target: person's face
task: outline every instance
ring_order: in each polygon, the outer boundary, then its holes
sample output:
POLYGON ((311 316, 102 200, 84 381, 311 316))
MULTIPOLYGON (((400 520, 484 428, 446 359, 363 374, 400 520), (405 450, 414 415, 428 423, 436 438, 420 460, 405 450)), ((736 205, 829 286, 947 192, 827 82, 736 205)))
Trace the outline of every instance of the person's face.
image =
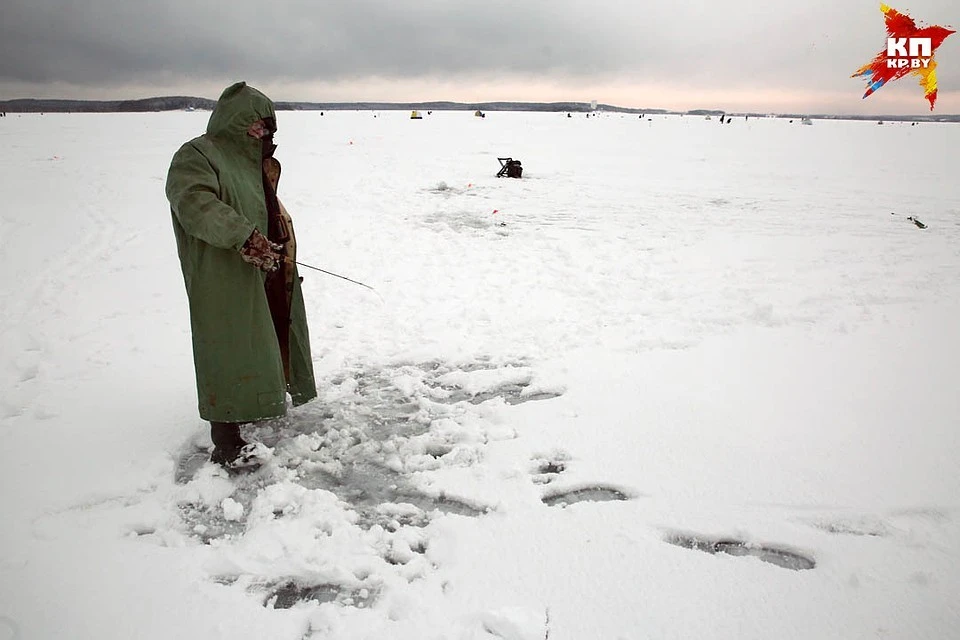
POLYGON ((257 139, 261 139, 271 133, 269 128, 263 119, 260 119, 253 122, 248 129, 247 133, 248 135, 257 139))
POLYGON ((262 118, 255 121, 249 126, 247 132, 250 137, 260 140, 262 155, 264 158, 272 156, 277 146, 273 142, 273 136, 276 129, 276 122, 274 118, 270 117, 268 118, 262 118))

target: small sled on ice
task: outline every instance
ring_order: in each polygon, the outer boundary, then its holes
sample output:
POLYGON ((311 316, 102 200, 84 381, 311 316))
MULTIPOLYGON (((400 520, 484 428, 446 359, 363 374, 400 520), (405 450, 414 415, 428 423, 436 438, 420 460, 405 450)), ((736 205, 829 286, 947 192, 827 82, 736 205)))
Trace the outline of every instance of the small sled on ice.
POLYGON ((523 169, 519 160, 515 160, 511 158, 508 157, 504 158, 497 158, 501 165, 501 168, 496 177, 501 178, 499 177, 521 178, 523 169))
POLYGON ((912 216, 908 216, 907 220, 914 223, 918 228, 922 229, 926 229, 927 225, 923 223, 918 219, 912 216))

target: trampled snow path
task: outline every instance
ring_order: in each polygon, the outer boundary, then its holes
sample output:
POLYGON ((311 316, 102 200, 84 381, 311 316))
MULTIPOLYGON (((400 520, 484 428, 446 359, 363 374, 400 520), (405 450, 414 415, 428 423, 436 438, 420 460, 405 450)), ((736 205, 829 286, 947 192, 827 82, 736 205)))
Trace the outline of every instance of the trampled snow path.
POLYGON ((319 274, 303 273, 321 397, 278 423, 249 429, 276 452, 262 472, 236 480, 183 461, 210 444, 196 415, 186 305, 162 186, 171 153, 204 126, 205 114, 8 116, 0 129, 6 203, 0 223, 4 305, 0 317, 0 483, 0 631, 28 637, 125 638, 675 638, 950 637, 960 622, 955 596, 960 590, 960 404, 956 363, 960 358, 960 233, 953 156, 960 134, 953 127, 826 122, 803 128, 779 120, 718 124, 690 118, 567 117, 557 114, 437 114, 414 123, 397 113, 281 113, 282 199, 295 215, 302 260, 372 284, 383 297, 319 274), (524 180, 496 180, 498 154, 523 159, 524 180), (892 149, 912 158, 906 165, 886 163, 892 149))
MULTIPOLYGON (((423 531, 436 513, 478 517, 496 509, 496 504, 485 504, 447 493, 430 480, 431 472, 448 468, 468 468, 481 462, 485 444, 517 438, 515 431, 484 418, 496 413, 496 405, 538 399, 560 394, 532 384, 531 369, 513 364, 499 367, 489 362, 472 363, 457 370, 432 362, 397 366, 378 372, 359 371, 341 380, 333 380, 323 402, 295 413, 276 424, 266 424, 250 430, 250 437, 275 447, 272 459, 259 472, 231 480, 208 464, 192 475, 184 469, 178 479, 186 484, 176 497, 184 524, 180 531, 212 545, 238 539, 241 549, 251 537, 257 541, 250 546, 259 556, 267 527, 275 529, 276 544, 285 548, 298 545, 306 532, 325 557, 337 543, 336 525, 326 525, 331 510, 341 511, 343 520, 364 543, 353 554, 363 556, 364 568, 354 570, 340 563, 323 571, 314 558, 298 559, 290 566, 275 559, 242 578, 261 585, 265 579, 273 590, 284 589, 281 607, 293 606, 294 583, 305 598, 366 600, 383 590, 384 570, 410 581, 421 578, 428 567, 418 556, 426 553, 430 537, 423 531), (377 569, 367 568, 373 557, 379 560, 377 569), (307 516, 315 502, 317 512, 307 516)), ((170 533, 142 526, 138 534, 165 537, 170 533)), ((241 577, 231 575, 220 578, 234 582, 241 577)))

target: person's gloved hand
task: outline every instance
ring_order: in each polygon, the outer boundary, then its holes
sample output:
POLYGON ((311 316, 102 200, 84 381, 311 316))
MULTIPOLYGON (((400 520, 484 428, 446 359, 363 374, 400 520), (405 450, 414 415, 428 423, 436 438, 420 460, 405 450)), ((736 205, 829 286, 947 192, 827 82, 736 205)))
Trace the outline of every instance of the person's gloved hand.
POLYGON ((278 269, 283 258, 282 254, 283 246, 270 241, 258 230, 254 229, 240 250, 241 257, 246 262, 268 273, 278 269))

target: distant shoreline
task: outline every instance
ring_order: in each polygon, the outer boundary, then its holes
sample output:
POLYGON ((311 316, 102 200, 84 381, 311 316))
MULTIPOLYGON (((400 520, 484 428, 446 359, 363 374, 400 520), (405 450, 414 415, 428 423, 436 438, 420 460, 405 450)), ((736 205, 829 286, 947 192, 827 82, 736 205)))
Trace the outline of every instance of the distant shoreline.
MULTIPOLYGON (((278 111, 411 111, 507 111, 589 113, 593 111, 642 115, 659 115, 718 116, 725 114, 734 117, 764 118, 769 117, 798 119, 803 118, 837 120, 931 122, 960 122, 960 115, 953 114, 939 115, 878 115, 792 113, 731 112, 715 109, 700 109, 685 111, 676 111, 656 108, 642 109, 603 104, 596 105, 596 110, 591 103, 573 102, 532 103, 528 102, 490 102, 464 103, 441 101, 402 103, 392 102, 352 102, 330 103, 277 101, 276 106, 278 111)), ((121 113, 211 110, 215 104, 215 100, 185 96, 167 96, 133 100, 113 100, 14 99, 0 102, 0 111, 10 113, 121 113)))

